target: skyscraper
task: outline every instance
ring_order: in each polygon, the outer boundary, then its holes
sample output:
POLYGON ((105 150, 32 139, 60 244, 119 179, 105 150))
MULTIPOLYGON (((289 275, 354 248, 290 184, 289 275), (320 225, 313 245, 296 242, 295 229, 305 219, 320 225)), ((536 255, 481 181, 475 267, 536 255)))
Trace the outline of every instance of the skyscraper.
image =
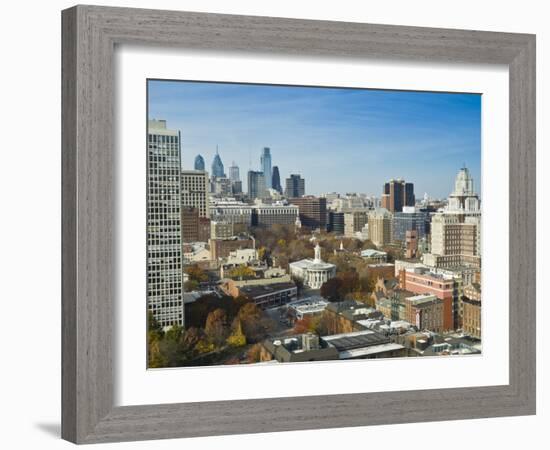
POLYGON ((181 200, 181 149, 180 132, 167 129, 165 120, 148 120, 147 189, 147 306, 161 326, 168 327, 175 325, 184 325, 184 311, 182 293, 181 200))
POLYGON ((463 212, 472 215, 480 214, 480 201, 478 196, 474 190, 474 181, 469 171, 466 167, 462 167, 459 171, 455 179, 455 186, 453 191, 448 198, 448 206, 446 210, 456 212, 463 212))
POLYGON ((218 149, 216 149, 216 154, 213 160, 212 165, 212 176, 215 177, 225 177, 224 166, 218 152, 218 149))
POLYGON ((229 170, 229 178, 231 181, 232 182, 240 181, 240 173, 239 168, 233 160, 231 167, 230 165, 229 170))
POLYGON ((282 194, 283 192, 281 184, 280 175, 278 166, 274 166, 273 168, 272 175, 272 183, 271 187, 277 191, 278 192, 282 194))
POLYGON ((392 214, 387 209, 381 208, 377 208, 370 212, 368 218, 368 227, 369 239, 378 247, 384 246, 391 243, 392 235, 392 214))
POLYGON ((390 181, 384 184, 382 196, 382 207, 393 213, 394 212, 401 212, 404 206, 414 206, 415 202, 414 187, 413 183, 407 183, 402 179, 391 179, 390 181))
POLYGON ((181 202, 182 206, 187 206, 196 208, 198 211, 198 217, 209 218, 209 205, 208 192, 209 188, 208 177, 208 172, 197 170, 183 170, 181 173, 181 202))
POLYGON ((266 190, 265 185, 265 181, 263 172, 249 170, 248 173, 248 197, 252 200, 256 198, 264 198, 266 190))
POLYGON ((199 154, 195 157, 194 164, 194 169, 197 170, 204 171, 205 169, 205 162, 203 157, 201 157, 203 156, 199 154))
POLYGON ((285 196, 289 198, 297 198, 301 197, 305 195, 305 180, 298 174, 291 174, 289 178, 286 179, 285 192, 285 196))
POLYGON ((320 229, 325 231, 327 223, 327 217, 326 198, 322 197, 306 196, 288 199, 290 203, 299 207, 299 216, 301 225, 312 230, 320 229))
POLYGON ((263 152, 260 159, 261 161, 261 166, 264 176, 265 188, 268 189, 272 188, 272 175, 271 156, 269 147, 264 147, 263 152))

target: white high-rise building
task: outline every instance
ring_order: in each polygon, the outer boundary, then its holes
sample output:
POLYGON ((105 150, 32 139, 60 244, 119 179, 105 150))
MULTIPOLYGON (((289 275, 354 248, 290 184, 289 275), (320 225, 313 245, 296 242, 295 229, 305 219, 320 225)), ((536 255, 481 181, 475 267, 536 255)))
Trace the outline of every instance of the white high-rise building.
POLYGON ((179 131, 167 129, 165 120, 150 120, 148 124, 147 185, 147 308, 163 328, 175 325, 184 325, 184 318, 182 274, 181 215, 181 140, 179 131))
POLYGON ((462 167, 456 176, 454 190, 449 196, 447 210, 449 212, 454 212, 465 213, 469 215, 480 215, 480 200, 474 189, 474 181, 469 171, 466 167, 462 167))

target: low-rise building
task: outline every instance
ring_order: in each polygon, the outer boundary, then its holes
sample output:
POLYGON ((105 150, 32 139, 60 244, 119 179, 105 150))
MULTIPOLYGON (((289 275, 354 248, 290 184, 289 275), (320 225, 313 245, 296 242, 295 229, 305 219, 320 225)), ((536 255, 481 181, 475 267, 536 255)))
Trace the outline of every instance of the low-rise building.
POLYGON ((303 298, 292 302, 286 305, 287 309, 287 314, 292 322, 293 321, 315 316, 322 314, 330 303, 322 297, 318 296, 311 296, 309 297, 303 298))
POLYGON ((479 284, 470 284, 464 288, 464 295, 462 301, 462 328, 464 333, 476 339, 481 339, 481 288, 479 284))
POLYGON ((424 294, 405 298, 406 316, 406 320, 415 326, 420 330, 428 330, 436 332, 442 332, 444 329, 444 314, 443 301, 439 299, 434 295, 428 294, 429 295, 424 294))
POLYGON ((371 264, 367 265, 367 271, 369 275, 374 279, 383 278, 387 280, 393 278, 394 278, 394 274, 395 270, 394 268, 394 264, 388 263, 379 263, 377 264, 371 264))
POLYGON ((462 293, 462 280, 454 275, 423 267, 417 267, 412 269, 407 269, 401 272, 399 279, 401 288, 417 294, 432 294, 444 302, 444 317, 443 330, 453 330, 459 328, 460 308, 460 301, 462 293))
POLYGON ((316 244, 314 255, 314 259, 305 259, 290 263, 289 266, 290 272, 292 276, 300 280, 307 286, 313 289, 320 289, 323 284, 330 279, 336 277, 336 266, 330 263, 324 262, 321 257, 321 249, 318 243, 316 244))
POLYGON ((281 204, 262 204, 253 205, 252 210, 252 225, 257 227, 266 228, 276 225, 294 225, 299 217, 299 210, 298 206, 281 204))
MULTIPOLYGON (((183 243, 182 249, 183 263, 185 264, 206 263, 210 263, 210 250, 206 248, 206 244, 202 242, 183 243)), ((198 264, 202 267, 204 267, 204 264, 198 264)))
POLYGON ((220 287, 225 293, 235 298, 241 296, 245 297, 263 309, 280 306, 284 305, 291 302, 297 298, 297 287, 287 274, 279 277, 247 280, 238 280, 224 279, 221 284, 220 287))
POLYGON ((320 337, 311 333, 281 338, 269 339, 262 344, 261 361, 277 360, 279 362, 295 362, 316 361, 382 358, 408 356, 410 352, 404 346, 393 342, 385 335, 373 330, 363 330, 355 332, 339 334, 320 337))
POLYGON ((223 239, 210 239, 209 243, 210 247, 211 257, 212 261, 218 261, 223 258, 227 258, 231 252, 240 249, 255 249, 255 240, 252 236, 244 235, 240 235, 238 236, 232 236, 231 238, 223 239))
POLYGON ((345 333, 363 330, 366 328, 365 321, 372 319, 383 319, 382 313, 373 308, 369 307, 362 303, 357 302, 353 300, 347 300, 340 302, 334 302, 327 305, 324 313, 325 323, 329 334, 334 334, 345 333))
POLYGON ((362 258, 363 258, 368 262, 375 264, 382 264, 387 262, 387 252, 385 252, 373 249, 365 249, 367 250, 362 250, 360 254, 362 258))

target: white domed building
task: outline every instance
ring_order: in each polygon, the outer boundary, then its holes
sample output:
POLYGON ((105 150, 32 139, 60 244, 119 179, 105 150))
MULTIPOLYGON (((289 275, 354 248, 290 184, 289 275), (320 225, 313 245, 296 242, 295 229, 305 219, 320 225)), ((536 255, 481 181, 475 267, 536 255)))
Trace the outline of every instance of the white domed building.
POLYGON ((336 276, 336 266, 330 263, 324 262, 321 257, 321 248, 317 242, 314 252, 314 259, 309 258, 294 262, 289 264, 291 276, 303 281, 304 285, 314 289, 320 289, 323 283, 336 276))

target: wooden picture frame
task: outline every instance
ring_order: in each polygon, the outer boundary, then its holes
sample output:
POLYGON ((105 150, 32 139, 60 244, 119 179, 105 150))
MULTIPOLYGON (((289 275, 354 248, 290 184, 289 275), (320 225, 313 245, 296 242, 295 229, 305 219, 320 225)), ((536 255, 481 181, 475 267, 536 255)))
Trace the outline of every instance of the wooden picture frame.
POLYGON ((535 203, 535 39, 534 35, 305 20, 88 6, 76 6, 62 12, 62 234, 62 438, 77 443, 88 443, 265 432, 535 414, 535 203), (245 400, 113 407, 113 314, 115 265, 113 260, 114 172, 113 55, 116 44, 146 44, 194 49, 322 56, 334 58, 380 58, 508 65, 509 71, 510 264, 509 297, 509 385, 495 386, 245 400))

